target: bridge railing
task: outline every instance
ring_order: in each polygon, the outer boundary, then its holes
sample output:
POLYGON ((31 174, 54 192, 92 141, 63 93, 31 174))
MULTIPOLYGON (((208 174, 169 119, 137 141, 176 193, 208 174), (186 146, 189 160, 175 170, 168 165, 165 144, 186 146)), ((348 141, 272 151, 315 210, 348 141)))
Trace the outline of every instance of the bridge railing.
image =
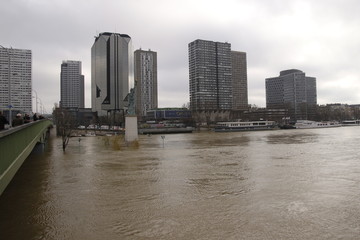
POLYGON ((35 147, 36 143, 44 141, 49 128, 52 126, 52 121, 45 119, 25 124, 12 128, 8 130, 4 130, 0 132, 0 195, 11 180, 24 161, 35 147))

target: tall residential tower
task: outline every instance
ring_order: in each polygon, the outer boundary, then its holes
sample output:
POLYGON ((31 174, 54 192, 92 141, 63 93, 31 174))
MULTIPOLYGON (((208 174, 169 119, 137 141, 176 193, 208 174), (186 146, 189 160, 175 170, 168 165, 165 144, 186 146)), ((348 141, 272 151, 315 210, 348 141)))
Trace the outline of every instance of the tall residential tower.
POLYGON ((92 111, 97 112, 99 116, 107 115, 108 112, 114 112, 122 110, 126 107, 125 99, 130 90, 134 85, 134 64, 132 42, 130 36, 124 34, 104 32, 99 34, 96 38, 91 50, 92 66, 91 64, 92 100, 92 111))
POLYGON ((146 112, 149 110, 158 108, 158 100, 157 77, 157 53, 152 51, 145 51, 140 49, 135 51, 134 56, 135 61, 134 68, 135 66, 136 103, 136 111, 138 116, 146 116, 146 112))
POLYGON ((64 61, 61 65, 60 81, 61 89, 61 94, 60 107, 65 108, 84 108, 84 77, 82 74, 81 65, 81 61, 64 61))
POLYGON ((32 54, 30 50, 7 48, 0 46, 0 110, 8 110, 10 105, 13 112, 19 112, 32 113, 32 54))
POLYGON ((232 109, 235 110, 246 110, 248 107, 248 98, 247 75, 247 66, 246 53, 244 52, 235 51, 231 51, 232 65, 232 80, 233 88, 232 86, 233 94, 233 100, 232 105, 233 103, 232 109))
POLYGON ((189 75, 190 79, 189 83, 190 97, 190 106, 192 111, 211 110, 230 110, 232 107, 232 80, 231 57, 231 45, 228 43, 224 43, 201 40, 196 40, 188 44, 189 50, 189 75))
POLYGON ((231 43, 226 43, 216 42, 198 39, 188 44, 189 50, 189 74, 190 106, 192 111, 225 110, 243 110, 247 108, 247 80, 246 53, 242 52, 231 51, 231 43))

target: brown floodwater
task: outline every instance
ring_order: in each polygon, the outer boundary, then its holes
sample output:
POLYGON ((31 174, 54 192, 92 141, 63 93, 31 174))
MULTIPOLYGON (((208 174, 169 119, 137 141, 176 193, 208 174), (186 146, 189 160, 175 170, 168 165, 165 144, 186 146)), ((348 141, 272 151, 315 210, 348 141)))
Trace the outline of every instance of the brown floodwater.
POLYGON ((94 137, 72 138, 64 154, 61 147, 61 139, 52 136, 43 153, 34 153, 26 161, 8 187, 0 197, 0 239, 67 239, 111 240, 119 239, 360 239, 360 127, 343 127, 327 129, 290 130, 226 133, 202 132, 198 133, 165 135, 163 140, 160 135, 140 136, 139 146, 119 146, 119 139, 112 137, 94 137))

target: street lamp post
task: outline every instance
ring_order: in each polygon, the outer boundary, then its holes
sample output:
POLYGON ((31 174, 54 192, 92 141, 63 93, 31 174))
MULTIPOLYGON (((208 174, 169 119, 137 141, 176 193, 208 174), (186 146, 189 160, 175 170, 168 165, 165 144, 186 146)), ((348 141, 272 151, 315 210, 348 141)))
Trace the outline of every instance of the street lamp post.
POLYGON ((12 118, 11 107, 12 109, 11 100, 11 65, 11 56, 9 50, 1 45, 0 45, 0 47, 6 50, 8 57, 8 99, 9 117, 9 126, 12 127, 12 118))
POLYGON ((32 90, 35 92, 36 96, 36 113, 38 113, 38 97, 37 90, 36 92, 33 88, 32 90))
MULTIPOLYGON (((41 98, 39 98, 36 90, 32 89, 33 92, 34 90, 36 101, 36 110, 35 110, 36 112, 35 113, 41 114, 45 114, 43 113, 47 111, 46 110, 42 102, 41 98), (38 105, 40 108, 39 110, 38 105), (40 107, 39 105, 37 104, 40 104, 40 107)), ((34 96, 33 97, 34 99, 34 96)))
POLYGON ((40 102, 40 109, 41 107, 40 113, 43 114, 45 113, 45 108, 42 102, 41 98, 39 98, 40 102))

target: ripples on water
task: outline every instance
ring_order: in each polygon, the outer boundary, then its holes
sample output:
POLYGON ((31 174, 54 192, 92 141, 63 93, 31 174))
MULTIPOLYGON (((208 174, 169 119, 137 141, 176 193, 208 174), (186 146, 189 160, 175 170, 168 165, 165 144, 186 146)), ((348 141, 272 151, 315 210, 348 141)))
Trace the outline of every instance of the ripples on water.
POLYGON ((139 147, 113 146, 111 140, 99 137, 82 138, 80 142, 73 138, 64 154, 61 149, 61 140, 53 137, 49 143, 46 152, 41 155, 32 155, 25 163, 11 184, 0 198, 0 222, 2 239, 288 239, 357 239, 360 234, 360 189, 360 155, 358 151, 360 127, 326 129, 266 131, 260 132, 220 133, 206 132, 189 134, 165 135, 164 143, 159 135, 140 136, 139 147))

